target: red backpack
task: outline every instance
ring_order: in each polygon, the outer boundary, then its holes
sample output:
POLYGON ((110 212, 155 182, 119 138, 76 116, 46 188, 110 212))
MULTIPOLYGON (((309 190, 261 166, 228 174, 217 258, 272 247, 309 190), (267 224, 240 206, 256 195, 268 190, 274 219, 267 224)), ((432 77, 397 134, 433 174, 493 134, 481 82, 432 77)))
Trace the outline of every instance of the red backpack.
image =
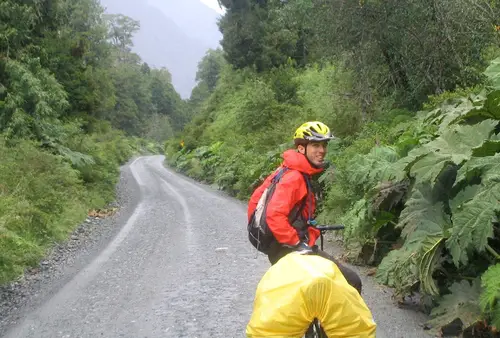
MULTIPOLYGON (((250 242, 257 250, 265 254, 267 254, 272 243, 276 240, 266 221, 267 206, 273 195, 277 184, 286 172, 291 169, 285 167, 281 167, 272 179, 270 184, 263 192, 254 211, 251 216, 247 226, 248 236, 250 242)), ((307 199, 312 193, 311 185, 308 175, 302 174, 306 182, 307 190, 307 194, 303 199, 299 207, 294 210, 290 213, 289 218, 291 225, 301 215, 306 203, 307 199)))

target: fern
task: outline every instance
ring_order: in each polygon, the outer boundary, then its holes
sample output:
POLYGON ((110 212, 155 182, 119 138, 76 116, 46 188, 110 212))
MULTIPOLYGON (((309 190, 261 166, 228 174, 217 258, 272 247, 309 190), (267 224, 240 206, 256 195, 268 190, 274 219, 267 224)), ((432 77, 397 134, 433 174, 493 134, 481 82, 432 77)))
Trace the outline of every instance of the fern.
POLYGON ((95 164, 94 158, 90 155, 81 153, 81 152, 71 150, 69 148, 59 144, 53 144, 55 149, 64 159, 68 161, 76 168, 82 168, 86 166, 90 166, 95 164))
POLYGON ((342 222, 344 223, 346 227, 344 235, 347 238, 356 238, 360 239, 365 238, 368 236, 359 236, 359 234, 364 232, 367 224, 366 219, 368 208, 368 200, 362 199, 355 203, 348 213, 342 218, 342 222))
POLYGON ((58 118, 64 110, 68 108, 69 104, 67 97, 68 96, 63 87, 48 70, 42 67, 38 58, 30 58, 26 56, 21 62, 11 59, 7 59, 5 63, 5 70, 10 82, 10 87, 5 99, 4 110, 0 119, 0 130, 6 128, 8 132, 8 136, 12 138, 19 136, 37 139, 56 138, 61 130, 62 123, 58 118))
POLYGON ((368 189, 377 184, 379 181, 392 180, 401 181, 404 177, 404 173, 401 168, 394 164, 400 159, 396 148, 390 147, 383 147, 379 146, 373 148, 369 154, 365 155, 357 155, 348 164, 349 169, 348 176, 348 180, 354 185, 361 185, 364 189, 368 189))

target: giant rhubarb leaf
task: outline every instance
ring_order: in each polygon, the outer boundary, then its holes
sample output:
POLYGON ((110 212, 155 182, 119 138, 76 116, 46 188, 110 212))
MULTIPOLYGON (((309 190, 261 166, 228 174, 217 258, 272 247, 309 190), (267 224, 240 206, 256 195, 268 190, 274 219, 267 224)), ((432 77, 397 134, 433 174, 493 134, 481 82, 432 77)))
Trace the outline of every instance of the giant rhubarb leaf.
POLYGON ((493 156, 479 157, 475 157, 465 163, 458 171, 455 186, 461 183, 465 180, 470 181, 474 177, 481 177, 481 181, 486 184, 496 181, 500 181, 500 153, 493 156))
POLYGON ((481 319, 481 311, 477 301, 481 289, 479 279, 475 279, 471 286, 468 281, 455 282, 450 288, 451 293, 443 296, 440 301, 438 306, 431 311, 431 316, 434 318, 428 322, 435 327, 442 327, 448 325, 458 318, 462 321, 463 329, 465 329, 471 326, 481 319))
MULTIPOLYGON (((441 131, 448 127, 449 125, 457 123, 461 121, 478 121, 482 119, 493 119, 500 120, 500 90, 494 90, 486 95, 486 93, 482 93, 475 97, 477 101, 473 99, 467 100, 468 106, 465 102, 461 104, 456 108, 448 113, 442 120, 440 126, 441 131), (458 107, 462 107, 462 109, 458 109, 458 107)), ((464 97, 462 100, 466 100, 464 97)))
POLYGON ((387 256, 386 255, 377 269, 376 276, 377 281, 381 283, 395 288, 396 294, 403 294, 410 291, 414 285, 418 283, 418 275, 414 259, 415 253, 410 249, 404 246, 403 248, 389 252, 387 256))
POLYGON ((402 236, 406 237, 418 229, 423 230, 433 234, 440 232, 444 229, 448 229, 451 224, 449 216, 444 213, 442 203, 437 201, 433 198, 433 192, 429 184, 427 183, 415 187, 410 198, 409 198, 405 204, 405 208, 402 210, 397 227, 402 228, 402 236))
POLYGON ((433 278, 433 274, 437 266, 440 262, 444 240, 442 232, 430 233, 424 230, 419 230, 410 235, 402 248, 390 252, 382 261, 378 268, 376 277, 378 281, 396 288, 396 294, 404 294, 412 291, 413 287, 419 282, 422 291, 431 295, 438 295, 439 291, 433 278))
POLYGON ((468 260, 468 253, 474 250, 481 252, 485 249, 489 238, 493 237, 493 223, 497 212, 500 212, 500 181, 498 182, 491 182, 482 185, 482 189, 471 199, 459 206, 453 216, 453 226, 450 237, 446 243, 447 248, 449 249, 452 255, 454 263, 458 267, 460 263, 467 264, 468 260))
POLYGON ((484 72, 484 76, 485 74, 489 79, 493 88, 496 89, 500 89, 500 57, 491 61, 489 66, 488 66, 484 72))
POLYGON ((467 265, 468 259, 468 252, 474 250, 483 251, 488 243, 488 238, 493 237, 493 221, 500 209, 500 154, 495 154, 494 156, 476 157, 465 163, 458 172, 455 185, 459 185, 464 181, 468 181, 475 177, 481 177, 481 185, 468 186, 464 191, 459 193, 450 203, 453 211, 453 227, 451 235, 446 244, 452 255, 455 265, 458 266, 462 263, 467 265))
POLYGON ((428 180, 433 183, 448 163, 453 163, 459 165, 471 158, 474 149, 483 145, 485 141, 489 139, 498 122, 494 120, 485 120, 478 124, 474 125, 457 125, 452 128, 447 129, 441 136, 417 149, 411 151, 407 156, 415 160, 408 162, 407 170, 409 170, 411 175, 415 176, 417 184, 428 180))
POLYGON ((380 281, 393 284, 400 293, 409 291, 419 280, 422 291, 435 296, 439 293, 432 276, 438 264, 451 223, 449 217, 443 210, 443 204, 434 200, 432 191, 429 182, 416 187, 411 196, 405 204, 405 209, 401 212, 398 227, 404 228, 402 234, 405 238, 405 243, 401 249, 393 251, 383 260, 378 269, 377 277, 380 281))

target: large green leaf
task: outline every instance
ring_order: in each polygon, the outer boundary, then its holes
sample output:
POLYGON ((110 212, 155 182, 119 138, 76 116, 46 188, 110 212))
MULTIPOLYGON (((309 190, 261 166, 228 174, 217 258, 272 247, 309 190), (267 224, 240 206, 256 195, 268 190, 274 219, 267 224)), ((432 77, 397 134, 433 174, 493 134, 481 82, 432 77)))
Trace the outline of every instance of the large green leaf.
POLYGON ((444 238, 441 233, 435 236, 427 235, 421 243, 421 258, 419 264, 418 264, 420 281, 422 290, 428 294, 433 295, 439 295, 439 290, 432 276, 433 273, 440 262, 441 254, 444 247, 444 238))
POLYGON ((428 323, 435 327, 442 327, 448 325, 458 318, 460 319, 463 325, 463 330, 473 325, 481 319, 481 310, 477 301, 481 289, 479 279, 475 279, 471 286, 468 281, 455 282, 450 288, 451 293, 443 296, 440 301, 438 306, 431 311, 431 315, 433 318, 428 323))
POLYGON ((488 243, 488 239, 493 237, 493 225, 492 223, 496 216, 496 212, 500 212, 500 182, 482 185, 482 189, 470 200, 464 203, 457 212, 453 214, 453 226, 451 235, 446 244, 452 255, 454 263, 457 267, 461 263, 468 264, 468 252, 475 250, 480 252, 483 251, 488 243))
POLYGON ((422 291, 428 294, 437 295, 439 291, 432 276, 440 261, 442 251, 451 223, 449 217, 444 211, 442 203, 436 200, 430 184, 426 183, 415 187, 411 196, 405 204, 405 208, 400 215, 399 222, 397 226, 403 228, 402 235, 405 239, 405 243, 401 249, 393 251, 380 264, 377 278, 385 283, 391 281, 399 292, 409 292, 418 280, 422 291))
POLYGON ((403 294, 411 290, 418 282, 418 272, 414 260, 415 253, 411 249, 404 247, 400 249, 391 251, 382 261, 377 269, 376 276, 377 281, 391 287, 395 287, 396 294, 403 294))
POLYGON ((440 262, 444 240, 442 232, 431 233, 425 230, 418 230, 408 236, 404 246, 400 249, 391 251, 382 261, 377 270, 376 278, 380 282, 396 288, 396 294, 406 294, 412 291, 415 285, 419 283, 422 292, 432 295, 439 295, 439 290, 433 278, 433 274, 440 262))
POLYGON ((490 116, 498 120, 500 119, 500 90, 496 90, 488 94, 487 99, 485 103, 485 109, 489 112, 490 116))
POLYGON ((486 98, 481 106, 476 107, 468 112, 457 117, 454 122, 461 120, 471 120, 479 118, 493 119, 500 120, 500 90, 497 89, 487 94, 486 98))
POLYGON ((452 106, 450 104, 447 108, 449 109, 444 109, 442 117, 440 121, 439 128, 439 132, 443 133, 453 124, 462 119, 466 116, 480 112, 484 111, 482 103, 481 105, 475 104, 469 99, 464 97, 460 99, 460 103, 452 106))
POLYGON ((495 90, 488 93, 485 88, 481 93, 467 97, 463 97, 456 99, 451 99, 446 101, 438 108, 433 110, 427 114, 423 120, 425 124, 438 126, 438 131, 441 133, 445 132, 450 126, 464 120, 472 120, 476 121, 483 119, 489 119, 500 120, 500 90, 495 90))
POLYGON ((439 229, 426 228, 423 226, 409 235, 405 243, 405 248, 413 253, 413 263, 416 267, 415 276, 420 282, 421 291, 431 295, 438 295, 439 291, 432 276, 439 262, 443 247, 444 239, 443 231, 439 229))
POLYGON ((475 148, 473 148, 473 154, 471 154, 475 157, 479 157, 492 156, 499 152, 500 152, 500 139, 492 139, 488 140, 484 140, 486 141, 480 146, 475 148))
POLYGON ((475 125, 458 125, 446 130, 442 135, 433 141, 424 146, 429 150, 444 155, 450 156, 453 162, 457 164, 461 163, 462 160, 470 157, 473 148, 477 147, 483 144, 484 140, 488 139, 499 122, 497 121, 489 119, 475 125))
POLYGON ((457 213, 461 210, 463 209, 463 204, 473 199, 474 197, 481 188, 481 185, 477 184, 474 185, 466 186, 463 190, 459 191, 453 199, 449 201, 449 204, 452 211, 452 215, 457 213))
POLYGON ((463 98, 464 102, 459 105, 456 109, 450 111, 443 119, 440 125, 440 131, 452 124, 462 121, 473 120, 477 121, 483 119, 493 119, 500 120, 500 90, 495 90, 487 94, 484 91, 475 97, 470 99, 470 101, 463 98), (462 107, 462 109, 458 109, 458 107, 462 107))
POLYGON ((415 176, 417 184, 429 180, 432 184, 447 164, 452 163, 459 165, 471 158, 474 148, 480 147, 488 139, 498 123, 498 121, 492 120, 485 120, 478 124, 474 125, 458 125, 445 131, 441 136, 419 148, 410 152, 408 157, 416 160, 412 163, 410 162, 408 166, 411 175, 415 176))
POLYGON ((427 182, 435 182, 437 177, 439 176, 448 164, 455 164, 449 155, 450 154, 445 154, 445 155, 433 152, 430 153, 414 163, 411 169, 410 174, 415 175, 417 183, 427 182))
MULTIPOLYGON (((441 105, 441 107, 434 109, 429 112, 422 118, 422 122, 429 125, 438 125, 441 123, 443 118, 447 111, 447 108, 451 105, 449 104, 451 103, 447 102, 445 104, 441 105)), ((421 112, 424 113, 426 112, 421 112)))
POLYGON ((500 89, 500 57, 491 61, 489 66, 488 66, 484 72, 484 75, 486 75, 490 81, 493 88, 496 89, 500 89))
POLYGON ((443 231, 443 229, 448 229, 451 225, 449 216, 444 213, 442 202, 438 202, 434 196, 434 193, 428 183, 426 183, 415 187, 410 198, 409 198, 405 204, 405 208, 402 210, 397 227, 402 228, 402 236, 406 237, 407 236, 418 229, 427 231, 428 233, 435 234, 443 231))
POLYGON ((390 180, 402 180, 404 177, 404 173, 399 166, 393 164, 400 158, 397 152, 393 147, 374 147, 369 154, 355 156, 349 163, 349 181, 356 185, 361 184, 365 189, 369 189, 381 181, 390 180))
POLYGON ((461 183, 465 180, 469 181, 474 177, 481 177, 481 181, 484 183, 488 182, 499 181, 500 179, 500 153, 493 156, 479 157, 474 157, 463 165, 459 170, 457 176, 455 186, 461 183))

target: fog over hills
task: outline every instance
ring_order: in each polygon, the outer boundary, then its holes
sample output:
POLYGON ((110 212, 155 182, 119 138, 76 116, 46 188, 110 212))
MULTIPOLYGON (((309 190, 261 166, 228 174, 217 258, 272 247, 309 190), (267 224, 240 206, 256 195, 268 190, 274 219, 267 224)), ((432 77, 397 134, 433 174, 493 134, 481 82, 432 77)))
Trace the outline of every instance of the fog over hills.
POLYGON ((222 37, 217 26, 217 21, 220 16, 217 12, 204 4, 199 0, 100 0, 107 13, 120 13, 140 21, 141 29, 135 36, 133 40, 134 44, 133 51, 140 55, 143 60, 153 67, 166 67, 172 75, 173 85, 183 98, 188 98, 195 83, 195 77, 198 63, 204 55, 208 48, 217 48, 222 37))

